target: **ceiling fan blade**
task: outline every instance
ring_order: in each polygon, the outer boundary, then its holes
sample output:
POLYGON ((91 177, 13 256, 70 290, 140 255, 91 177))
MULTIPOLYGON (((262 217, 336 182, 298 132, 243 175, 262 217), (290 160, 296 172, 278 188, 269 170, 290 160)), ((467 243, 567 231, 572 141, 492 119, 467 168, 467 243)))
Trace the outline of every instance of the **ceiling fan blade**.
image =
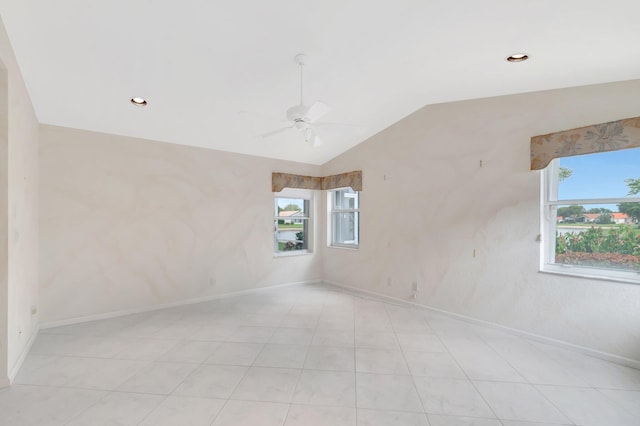
POLYGON ((357 129, 362 129, 366 128, 366 126, 359 124, 352 123, 330 122, 316 122, 313 126, 320 127, 347 127, 357 129))
POLYGON ((322 102, 317 101, 312 105, 309 108, 307 112, 305 117, 308 122, 313 123, 328 113, 332 109, 328 105, 322 102))
POLYGON ((285 126, 287 127, 279 128, 279 129, 264 133, 258 135, 255 137, 260 137, 265 138, 281 133, 289 129, 291 129, 295 126, 285 126))
POLYGON ((285 122, 287 121, 285 117, 278 117, 273 115, 253 112, 253 111, 242 110, 237 113, 241 117, 247 117, 247 116, 260 119, 266 121, 274 123, 285 122))

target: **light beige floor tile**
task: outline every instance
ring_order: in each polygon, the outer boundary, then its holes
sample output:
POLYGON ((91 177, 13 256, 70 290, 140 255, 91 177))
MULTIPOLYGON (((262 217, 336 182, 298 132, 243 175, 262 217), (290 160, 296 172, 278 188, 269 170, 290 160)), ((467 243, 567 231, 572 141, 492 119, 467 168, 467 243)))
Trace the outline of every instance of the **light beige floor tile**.
POLYGON ((248 371, 231 396, 232 399, 288 403, 291 401, 301 370, 294 369, 251 367, 248 371))
POLYGON ((282 426, 286 418, 289 408, 288 404, 266 402, 244 401, 229 400, 228 402, 212 424, 212 426, 282 426))
POLYGON ((69 426, 111 426, 115 425, 130 426, 138 425, 164 398, 163 396, 142 394, 114 392, 109 394, 68 423, 69 426))
POLYGON ((136 374, 119 386, 118 391, 168 395, 179 385, 185 380, 187 376, 198 367, 193 364, 167 363, 162 362, 153 362, 139 370, 136 374))
POLYGON ((298 404, 340 406, 355 407, 355 374, 352 372, 336 372, 326 371, 304 370, 299 378, 292 402, 298 404))
POLYGON ((266 344, 256 359, 253 364, 255 366, 289 368, 302 368, 304 364, 307 353, 309 350, 309 346, 305 345, 292 345, 270 344, 266 344))
POLYGON ((468 380, 425 378, 422 377, 418 378, 414 378, 417 389, 424 406, 425 411, 430 414, 439 414, 476 417, 495 418, 493 412, 485 402, 472 383, 468 380))
POLYGON ((568 419, 532 385, 519 383, 481 382, 474 382, 482 395, 500 419, 555 423, 567 422, 568 419))
POLYGON ((305 369, 312 369, 332 371, 355 371, 355 352, 353 348, 325 347, 312 347, 309 351, 306 358, 304 366, 305 369))
POLYGON ((176 389, 173 393, 174 395, 189 396, 212 398, 228 398, 246 373, 248 367, 232 366, 202 365, 192 372, 176 389))
POLYGON ((212 353, 204 362, 208 364, 247 366, 251 366, 265 345, 261 343, 244 343, 220 342, 212 353))
POLYGON ((426 415, 421 413, 413 413, 393 411, 384 411, 358 408, 357 412, 358 420, 357 426, 429 426, 426 415))
POLYGON ((358 408, 369 408, 373 409, 416 412, 423 412, 423 407, 421 403, 412 380, 410 376, 400 375, 386 375, 378 374, 356 373, 356 399, 358 408))
POLYGON ((191 397, 167 396, 140 424, 140 426, 209 426, 226 403, 226 401, 221 399, 215 399, 191 397))
POLYGON ((335 426, 356 426, 356 408, 324 406, 291 405, 284 426, 324 426, 328 425, 335 426))

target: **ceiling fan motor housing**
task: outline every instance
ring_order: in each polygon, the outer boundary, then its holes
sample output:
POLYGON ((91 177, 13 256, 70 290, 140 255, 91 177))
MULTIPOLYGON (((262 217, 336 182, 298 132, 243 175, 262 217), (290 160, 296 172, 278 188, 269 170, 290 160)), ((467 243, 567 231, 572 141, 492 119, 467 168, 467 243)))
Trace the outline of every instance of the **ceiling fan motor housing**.
POLYGON ((294 122, 297 126, 298 123, 306 123, 308 119, 307 120, 307 115, 309 107, 302 105, 297 105, 292 107, 287 110, 287 120, 294 122))

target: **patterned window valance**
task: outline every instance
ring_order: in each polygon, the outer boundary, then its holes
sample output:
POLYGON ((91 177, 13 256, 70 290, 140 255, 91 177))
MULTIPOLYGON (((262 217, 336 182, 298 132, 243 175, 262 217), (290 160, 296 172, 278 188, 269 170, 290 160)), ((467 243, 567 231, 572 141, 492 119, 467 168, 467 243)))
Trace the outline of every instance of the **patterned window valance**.
POLYGON ((564 131, 537 136, 531 138, 531 170, 537 170, 545 168, 553 159, 563 157, 600 152, 611 151, 628 148, 640 147, 640 117, 631 118, 564 131))
POLYGON ((354 171, 336 175, 328 176, 322 178, 322 189, 325 190, 350 187, 355 191, 362 191, 362 171, 354 171))
POLYGON ((317 190, 322 189, 322 178, 320 177, 305 176, 292 174, 274 172, 272 175, 272 192, 280 192, 285 188, 293 188, 317 190))
POLYGON ((349 187, 356 191, 362 191, 362 171, 353 171, 336 175, 321 177, 306 176, 276 172, 272 173, 272 192, 279 192, 286 188, 294 188, 318 190, 325 190, 338 188, 349 187))

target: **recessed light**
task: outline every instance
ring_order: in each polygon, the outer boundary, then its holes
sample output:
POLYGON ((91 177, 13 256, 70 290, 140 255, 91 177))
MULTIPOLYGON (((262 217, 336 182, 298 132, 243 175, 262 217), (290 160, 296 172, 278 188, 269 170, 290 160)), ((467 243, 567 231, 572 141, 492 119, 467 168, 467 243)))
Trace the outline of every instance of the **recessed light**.
POLYGON ((524 53, 518 53, 516 54, 512 54, 505 59, 509 62, 521 62, 525 61, 529 59, 529 55, 528 55, 524 53))
POLYGON ((145 99, 138 97, 132 97, 130 101, 133 105, 140 106, 145 106, 147 105, 147 101, 145 99))

